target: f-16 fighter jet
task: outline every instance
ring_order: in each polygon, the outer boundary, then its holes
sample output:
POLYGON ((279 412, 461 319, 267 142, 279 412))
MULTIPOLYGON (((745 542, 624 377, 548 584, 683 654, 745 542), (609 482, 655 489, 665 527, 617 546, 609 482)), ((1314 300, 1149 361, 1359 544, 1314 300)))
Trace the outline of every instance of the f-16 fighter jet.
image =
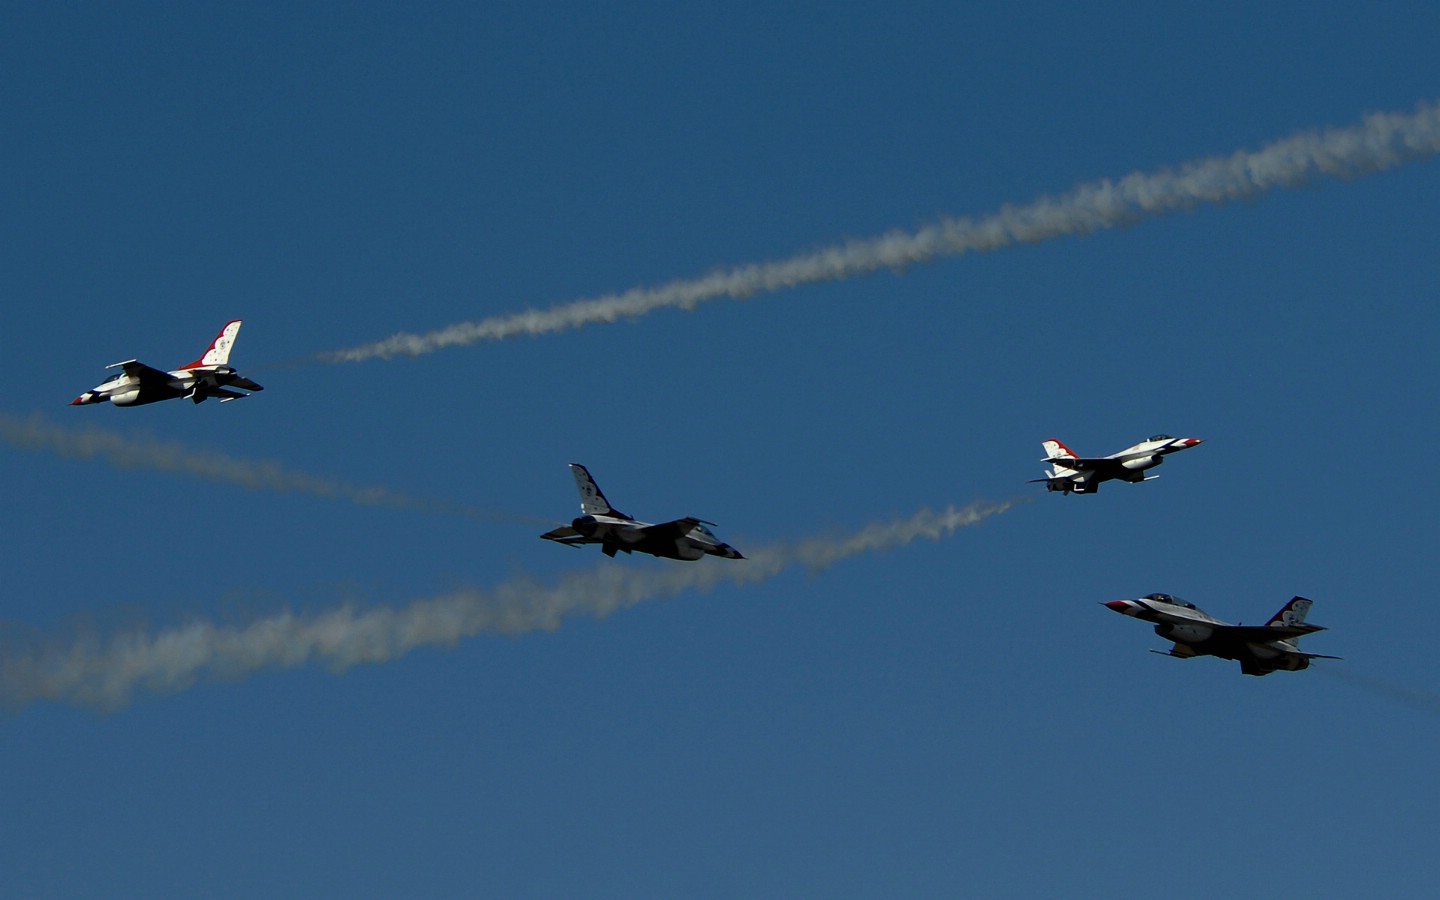
POLYGON ((1213 618, 1190 603, 1168 594, 1156 593, 1134 600, 1114 600, 1103 605, 1121 614, 1156 623, 1155 633, 1174 643, 1169 651, 1150 651, 1178 658, 1208 655, 1239 661, 1243 675, 1263 676, 1277 670, 1296 671, 1307 669, 1314 658, 1339 659, 1338 657, 1307 653, 1298 650, 1297 641, 1302 636, 1324 630, 1321 626, 1303 624, 1313 602, 1297 595, 1263 626, 1232 625, 1213 618))
POLYGON ((709 531, 702 520, 690 517, 659 524, 639 522, 611 506, 585 467, 579 464, 569 464, 581 496, 582 515, 568 524, 540 536, 545 539, 568 545, 601 544, 603 553, 612 558, 621 550, 628 554, 636 551, 664 558, 692 561, 709 554, 731 559, 744 559, 739 552, 709 531))
POLYGON ((1158 475, 1145 475, 1145 471, 1161 464, 1166 455, 1203 443, 1200 439, 1180 438, 1160 434, 1127 449, 1103 458, 1080 458, 1059 440, 1052 439, 1042 442, 1048 457, 1041 461, 1053 465, 1044 478, 1034 480, 1030 483, 1046 482, 1048 491, 1060 491, 1066 493, 1096 493, 1101 482, 1114 479, 1135 483, 1155 479, 1158 475))
POLYGON ((135 406, 163 400, 185 397, 197 404, 212 396, 221 398, 221 402, 242 398, 248 395, 229 389, 236 388, 254 392, 262 390, 262 386, 240 375, 226 363, 243 320, 233 320, 225 325, 201 357, 192 363, 172 371, 162 371, 134 360, 114 364, 106 368, 120 368, 121 372, 71 401, 71 405, 86 405, 108 401, 117 406, 135 406))

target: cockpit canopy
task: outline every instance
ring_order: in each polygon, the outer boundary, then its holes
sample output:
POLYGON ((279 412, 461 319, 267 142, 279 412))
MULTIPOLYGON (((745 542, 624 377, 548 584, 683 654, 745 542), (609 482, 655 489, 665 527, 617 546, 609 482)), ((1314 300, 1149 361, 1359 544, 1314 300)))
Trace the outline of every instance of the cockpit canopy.
POLYGON ((691 536, 696 536, 704 538, 718 544, 720 540, 703 524, 697 524, 690 532, 691 536))
POLYGON ((1173 437, 1167 434, 1157 434, 1149 438, 1149 441, 1155 442, 1153 441, 1173 440, 1173 437))
POLYGON ((1195 605, 1175 596, 1163 593, 1153 593, 1143 598, 1144 599, 1178 606, 1190 609, 1197 609, 1195 605))

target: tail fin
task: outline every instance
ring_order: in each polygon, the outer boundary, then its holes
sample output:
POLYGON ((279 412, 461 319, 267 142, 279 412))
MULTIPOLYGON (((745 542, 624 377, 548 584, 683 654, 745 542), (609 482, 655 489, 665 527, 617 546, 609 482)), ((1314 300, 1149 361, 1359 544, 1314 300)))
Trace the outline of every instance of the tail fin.
POLYGON ((1043 442, 1043 446, 1047 454, 1048 459, 1076 458, 1076 454, 1072 451, 1067 446, 1057 439, 1050 439, 1043 442))
POLYGON ((609 505, 608 501, 584 465, 572 463, 570 467, 581 497, 582 512, 587 515, 610 515, 622 518, 630 518, 609 505))
POLYGON ((1047 480, 1073 476, 1077 471, 1064 466, 1064 461, 1068 459, 1075 459, 1077 455, 1058 439, 1050 439, 1043 442, 1043 446, 1047 454, 1046 459, 1041 462, 1052 462, 1052 469, 1046 472, 1047 480))
POLYGON ((1312 601, 1300 596, 1296 596, 1267 622, 1267 626, 1298 626, 1303 624, 1312 605, 1312 601))
POLYGON ((228 364, 229 356, 243 321, 237 319, 226 323, 207 349, 202 357, 181 368, 188 369, 204 366, 221 365, 228 364))

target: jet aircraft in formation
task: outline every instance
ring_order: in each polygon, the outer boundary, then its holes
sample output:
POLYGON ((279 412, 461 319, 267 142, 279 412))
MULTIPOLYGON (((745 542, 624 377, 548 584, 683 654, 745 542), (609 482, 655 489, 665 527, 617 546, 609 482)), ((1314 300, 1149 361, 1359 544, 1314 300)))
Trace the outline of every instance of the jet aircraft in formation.
POLYGON ((658 524, 642 523, 612 507, 586 468, 579 464, 569 464, 580 494, 582 515, 568 524, 541 535, 545 539, 568 545, 600 544, 605 555, 612 557, 622 551, 628 554, 636 551, 660 557, 688 561, 711 555, 732 559, 744 558, 735 548, 721 541, 705 526, 710 523, 691 517, 658 524))
POLYGON ((1080 494, 1096 492, 1100 483, 1109 480, 1121 480, 1133 483, 1151 480, 1159 476, 1143 474, 1148 470, 1162 464, 1166 455, 1198 445, 1202 440, 1191 438, 1176 438, 1163 434, 1158 434, 1145 441, 1106 457, 1096 458, 1079 457, 1059 440, 1052 439, 1042 442, 1048 457, 1041 461, 1052 465, 1045 478, 1034 480, 1030 483, 1046 482, 1048 491, 1080 494))
POLYGON ((1243 675, 1263 676, 1277 670, 1296 671, 1307 669, 1314 658, 1335 659, 1340 658, 1299 651, 1297 644, 1299 637, 1326 629, 1304 623, 1313 601, 1299 596, 1293 598, 1263 626, 1232 625, 1209 616, 1193 604, 1168 594, 1154 593, 1141 598, 1111 601, 1102 605, 1116 612, 1155 623, 1155 633, 1174 643, 1169 651, 1151 651, 1181 659, 1207 655, 1239 661, 1243 675))
MULTIPOLYGON (((1162 654, 1182 659, 1206 655, 1239 661, 1243 674, 1261 676, 1277 670, 1302 671, 1315 658, 1339 658, 1301 652, 1296 644, 1299 637, 1325 629, 1303 623, 1312 602, 1297 595, 1264 626, 1232 625, 1210 617, 1190 603, 1167 594, 1156 593, 1134 600, 1117 600, 1103 604, 1116 612, 1156 623, 1154 631, 1174 644, 1162 654)), ((586 468, 580 464, 569 465, 581 497, 581 516, 540 536, 564 545, 600 544, 605 555, 639 552, 665 558, 692 561, 707 555, 743 560, 743 554, 715 536, 701 519, 687 517, 659 524, 642 523, 611 506, 586 468)), ((132 359, 112 366, 123 371, 71 401, 74 406, 108 401, 117 406, 131 406, 184 397, 197 404, 214 395, 224 402, 248 396, 233 388, 254 392, 264 389, 228 365, 229 356, 243 321, 237 319, 227 323, 198 360, 171 372, 158 370, 132 359)), ((1155 478, 1143 473, 1162 463, 1165 456, 1200 444, 1200 439, 1171 437, 1163 434, 1101 459, 1079 457, 1057 439, 1043 442, 1051 469, 1043 480, 1050 491, 1094 493, 1102 481, 1116 479, 1134 483, 1155 478)))
POLYGON ((72 400, 71 405, 86 405, 108 401, 117 406, 132 406, 185 397, 197 404, 213 396, 224 402, 249 396, 231 388, 255 392, 263 390, 262 386, 240 375, 228 365, 229 356, 243 321, 237 319, 227 323, 199 359, 176 370, 162 371, 134 360, 114 364, 106 368, 120 368, 121 372, 72 400))

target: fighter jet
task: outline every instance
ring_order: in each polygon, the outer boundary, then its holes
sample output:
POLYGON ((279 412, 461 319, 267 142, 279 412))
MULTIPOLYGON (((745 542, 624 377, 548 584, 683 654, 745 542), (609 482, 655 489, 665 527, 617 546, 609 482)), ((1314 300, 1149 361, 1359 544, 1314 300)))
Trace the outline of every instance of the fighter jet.
POLYGON ((1313 601, 1299 596, 1293 598, 1263 626, 1232 625, 1218 620, 1199 610, 1195 605, 1168 594, 1154 593, 1135 600, 1116 600, 1102 604, 1113 611, 1154 623, 1156 634, 1174 643, 1168 651, 1151 650, 1156 653, 1183 659, 1207 655, 1239 661, 1243 675, 1263 676, 1277 670, 1296 671, 1307 669, 1314 658, 1340 659, 1336 657, 1302 652, 1296 647, 1299 637, 1326 629, 1320 626, 1303 624, 1313 601))
POLYGON ((163 400, 185 397, 197 404, 212 396, 221 398, 221 403, 249 396, 228 388, 237 388, 254 392, 262 390, 262 386, 240 375, 226 363, 243 320, 234 320, 227 323, 199 359, 174 371, 161 371, 132 359, 106 367, 122 371, 71 401, 71 405, 85 405, 109 401, 116 406, 135 406, 163 400))
POLYGON ((541 535, 545 539, 568 545, 601 544, 603 553, 612 558, 621 550, 627 554, 636 551, 664 558, 690 561, 697 560, 707 554, 732 559, 744 559, 737 550, 720 540, 704 526, 710 524, 691 516, 657 525, 639 522, 611 506, 584 465, 571 463, 570 467, 580 493, 582 514, 571 523, 541 535))
POLYGON ((1116 479, 1134 483, 1151 480, 1159 475, 1144 475, 1145 471, 1161 464, 1166 455, 1203 443, 1199 438, 1176 438, 1163 434, 1158 434, 1145 441, 1104 458, 1080 458, 1059 440, 1053 439, 1042 442, 1048 457, 1041 462, 1053 464, 1045 478, 1033 480, 1029 483, 1046 483, 1048 491, 1080 494, 1097 492, 1099 484, 1104 481, 1116 479))

